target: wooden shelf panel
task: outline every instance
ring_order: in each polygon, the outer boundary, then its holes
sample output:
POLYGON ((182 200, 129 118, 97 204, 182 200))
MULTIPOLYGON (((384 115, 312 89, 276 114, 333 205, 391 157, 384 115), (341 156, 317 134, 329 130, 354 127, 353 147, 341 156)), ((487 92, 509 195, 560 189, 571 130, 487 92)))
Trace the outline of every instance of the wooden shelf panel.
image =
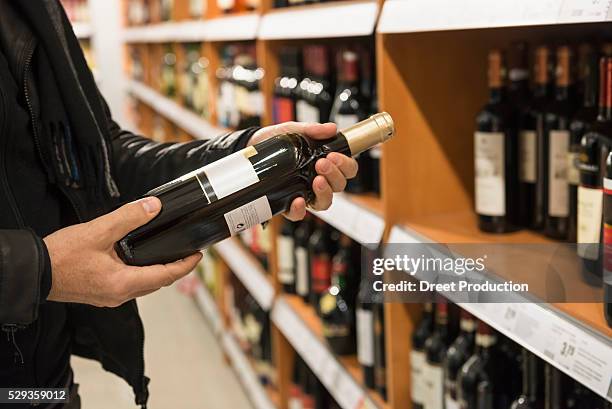
POLYGON ((371 35, 374 31, 379 8, 376 0, 356 0, 354 1, 338 1, 313 5, 275 9, 264 15, 258 32, 258 38, 266 40, 295 39, 324 38, 349 37, 371 35))
POLYGON ((361 407, 387 409, 387 405, 376 391, 367 390, 363 385, 363 380, 360 367, 355 357, 336 357, 328 347, 322 333, 322 324, 312 307, 308 306, 297 296, 283 295, 278 298, 272 311, 272 320, 296 351, 300 355, 342 408, 349 409, 356 409, 361 407))
POLYGON ((497 1, 494 8, 485 0, 409 0, 387 0, 384 4, 377 30, 381 33, 400 33, 502 27, 546 25, 577 23, 587 23, 608 21, 612 19, 610 1, 551 0, 547 1, 515 0, 507 0, 497 1))
MULTIPOLYGON (((612 378, 612 330, 608 328, 603 316, 603 307, 601 303, 583 304, 556 304, 536 303, 520 294, 513 294, 518 302, 508 303, 465 303, 454 294, 441 292, 443 295, 519 344, 528 349, 600 395, 612 401, 612 392, 608 389, 612 378), (563 356, 560 351, 563 343, 575 346, 577 352, 572 356, 563 356)), ((401 226, 393 226, 387 243, 459 243, 462 239, 471 243, 484 243, 499 242, 516 243, 549 242, 533 232, 518 232, 511 235, 491 235, 478 232, 474 218, 455 214, 420 221, 401 226), (446 225, 447 232, 442 229, 444 220, 453 221, 452 226, 446 225), (431 225, 426 224, 433 219, 437 220, 431 225)), ((386 257, 394 257, 393 250, 389 250, 386 257)), ((415 277, 420 279, 418 272, 415 277)))

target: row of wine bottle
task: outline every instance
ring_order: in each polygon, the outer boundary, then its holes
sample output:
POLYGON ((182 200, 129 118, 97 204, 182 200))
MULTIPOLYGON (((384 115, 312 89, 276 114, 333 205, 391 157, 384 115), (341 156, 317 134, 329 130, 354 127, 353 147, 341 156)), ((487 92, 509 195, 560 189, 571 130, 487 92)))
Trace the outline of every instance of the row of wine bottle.
POLYGON ((585 43, 576 48, 569 45, 558 45, 554 51, 546 46, 537 46, 533 54, 533 82, 530 90, 527 46, 523 43, 511 45, 508 60, 502 50, 492 50, 488 55, 489 101, 476 118, 475 147, 475 203, 480 228, 485 232, 501 233, 515 230, 521 227, 542 231, 551 238, 582 243, 598 243, 600 234, 603 166, 612 138, 612 44, 597 46, 585 43))
POLYGON ((411 376, 412 408, 417 409, 607 409, 611 406, 602 398, 497 332, 483 322, 477 320, 465 310, 441 300, 435 304, 426 302, 421 320, 412 335, 411 376))
MULTIPOLYGON (((289 46, 281 48, 278 53, 279 75, 275 80, 272 115, 273 123, 279 123, 289 121, 312 122, 335 122, 340 129, 353 125, 377 111, 376 87, 373 74, 374 70, 371 49, 363 44, 345 45, 335 48, 313 43, 301 48, 289 46)), ((358 177, 348 182, 347 191, 355 193, 371 192, 378 193, 380 189, 379 171, 380 149, 376 148, 360 155, 357 159, 360 166, 358 177)))
POLYGON ((182 18, 201 19, 205 14, 207 7, 207 0, 127 0, 127 25, 143 25, 155 23, 173 21, 179 17, 182 18), (175 7, 178 7, 183 11, 180 16, 177 16, 175 7))

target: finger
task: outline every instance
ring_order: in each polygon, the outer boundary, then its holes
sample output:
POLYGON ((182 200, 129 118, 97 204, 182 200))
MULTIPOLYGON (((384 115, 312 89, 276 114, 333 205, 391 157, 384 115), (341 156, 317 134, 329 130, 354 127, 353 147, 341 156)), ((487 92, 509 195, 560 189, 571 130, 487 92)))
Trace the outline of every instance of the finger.
POLYGON ((113 243, 122 238, 131 231, 147 223, 155 217, 161 209, 161 203, 159 199, 155 197, 148 197, 127 204, 112 212, 93 220, 92 223, 92 234, 101 233, 99 234, 108 233, 107 238, 113 243))
POLYGON ((336 124, 332 123, 319 124, 317 123, 305 123, 301 132, 301 133, 310 138, 315 139, 325 139, 333 137, 337 132, 337 128, 336 124))
POLYGON ((294 199, 291 205, 289 211, 285 215, 286 218, 292 221, 298 221, 303 219, 306 215, 306 204, 304 198, 301 197, 294 199))
POLYGON ((327 155, 327 159, 328 159, 337 166, 337 167, 347 179, 352 179, 357 175, 358 169, 358 162, 354 159, 342 154, 335 152, 333 152, 327 155))
POLYGON ((333 193, 331 188, 327 181, 324 177, 320 175, 314 178, 313 185, 313 189, 316 196, 315 202, 313 205, 313 209, 318 210, 325 210, 329 208, 331 204, 333 196, 333 193))
POLYGON ((155 265, 144 267, 135 267, 131 269, 130 277, 128 278, 129 292, 132 296, 139 293, 150 290, 152 291, 159 288, 167 286, 191 272, 202 258, 202 253, 198 252, 183 259, 172 263, 155 265))
POLYGON ((315 168, 318 174, 324 176, 327 181, 331 187, 332 191, 337 192, 343 191, 346 186, 346 179, 340 170, 329 160, 323 158, 318 160, 315 165, 315 168))

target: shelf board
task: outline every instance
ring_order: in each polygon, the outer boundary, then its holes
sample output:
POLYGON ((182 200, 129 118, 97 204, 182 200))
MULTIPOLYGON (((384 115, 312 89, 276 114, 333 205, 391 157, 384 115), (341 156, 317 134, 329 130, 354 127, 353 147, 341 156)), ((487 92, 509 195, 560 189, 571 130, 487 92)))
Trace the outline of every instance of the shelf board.
MULTIPOLYGON (((451 300, 508 337, 566 373, 573 378, 612 402, 612 391, 610 387, 612 380, 612 331, 605 323, 601 304, 572 304, 568 303, 558 304, 534 303, 532 299, 518 293, 514 294, 517 302, 507 303, 464 303, 452 293, 441 293, 451 300), (571 357, 563 356, 560 352, 563 343, 574 346, 577 352, 571 357)), ((551 241, 533 232, 523 231, 505 235, 493 235, 480 232, 476 226, 475 216, 470 212, 465 212, 420 219, 418 223, 410 223, 392 228, 387 243, 518 243, 545 243, 551 241)), ((395 257, 394 250, 387 250, 385 257, 395 257)))
POLYGON ((183 22, 170 22, 126 28, 124 32, 124 41, 130 43, 147 43, 170 42, 191 42, 204 41, 206 37, 207 22, 203 21, 185 21, 183 22))
POLYGON ((342 193, 344 194, 335 194, 330 209, 323 211, 312 211, 313 214, 317 216, 363 245, 374 248, 377 247, 382 239, 385 227, 385 223, 382 214, 382 203, 380 199, 376 197, 367 195, 357 195, 342 193))
POLYGON ((87 22, 73 22, 72 25, 73 30, 75 34, 78 39, 88 39, 92 36, 93 32, 93 30, 91 24, 87 22))
POLYGON ((130 93, 139 100, 153 108, 156 111, 174 123, 195 138, 205 140, 226 133, 226 129, 214 126, 200 116, 181 106, 171 99, 164 96, 142 83, 133 80, 128 82, 127 88, 130 93))
POLYGON ((257 38, 268 40, 347 37, 371 35, 374 31, 379 9, 377 0, 357 0, 355 1, 336 1, 313 5, 275 9, 263 15, 257 38))
POLYGON ((224 16, 206 21, 206 35, 205 40, 210 41, 230 41, 253 40, 257 37, 257 33, 260 22, 260 14, 248 13, 230 16, 224 16))
POLYGON ((568 0, 548 0, 544 1, 522 0, 502 0, 495 2, 495 7, 491 7, 491 3, 485 0, 385 0, 377 29, 378 33, 401 33, 503 27, 600 22, 612 20, 610 0, 592 1, 568 0))
POLYGON ((273 321, 296 351, 300 355, 342 408, 346 409, 367 408, 374 408, 387 409, 387 405, 381 397, 374 391, 367 390, 364 385, 360 367, 355 357, 338 357, 334 355, 327 345, 322 335, 322 326, 320 320, 312 308, 308 306, 298 296, 284 295, 278 298, 273 308, 271 317, 273 321))
MULTIPOLYGON (((213 297, 198 277, 197 279, 198 285, 197 285, 194 296, 196 303, 210 324, 215 335, 219 336, 223 331, 223 327, 221 315, 213 297)), ((196 273, 190 273, 194 275, 196 273)))
POLYGON ((229 238, 214 245, 214 248, 236 276, 253 296, 260 306, 267 311, 271 309, 274 297, 274 290, 269 278, 260 263, 245 249, 239 244, 236 238, 229 238))

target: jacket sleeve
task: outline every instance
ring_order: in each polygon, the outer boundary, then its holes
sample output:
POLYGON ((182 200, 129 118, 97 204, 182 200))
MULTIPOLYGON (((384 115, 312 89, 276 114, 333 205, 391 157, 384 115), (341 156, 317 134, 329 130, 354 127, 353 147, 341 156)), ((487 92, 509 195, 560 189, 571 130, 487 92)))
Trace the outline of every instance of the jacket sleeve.
POLYGON ((116 179, 123 200, 131 200, 162 184, 191 171, 244 148, 255 131, 260 128, 254 127, 239 131, 226 133, 212 139, 178 143, 158 143, 147 138, 122 129, 113 120, 109 119, 116 179))
POLYGON ((0 230, 0 325, 15 325, 24 326, 30 324, 38 318, 38 307, 48 296, 51 286, 51 265, 47 249, 42 239, 37 236, 30 230, 0 230))

